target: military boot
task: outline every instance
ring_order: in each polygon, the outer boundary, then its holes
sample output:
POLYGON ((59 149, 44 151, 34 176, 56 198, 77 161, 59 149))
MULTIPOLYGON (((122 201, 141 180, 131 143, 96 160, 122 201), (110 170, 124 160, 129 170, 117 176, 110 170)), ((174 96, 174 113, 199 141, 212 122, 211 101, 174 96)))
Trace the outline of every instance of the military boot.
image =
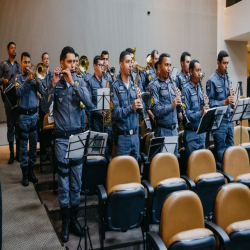
POLYGON ((70 231, 77 236, 82 237, 84 236, 84 232, 83 229, 77 219, 79 209, 79 205, 78 205, 71 207, 70 216, 70 231))
POLYGON ((9 164, 13 164, 14 160, 14 153, 13 142, 9 142, 10 157, 8 163, 9 164))
POLYGON ((62 225, 61 236, 62 242, 65 243, 69 241, 69 230, 68 213, 68 207, 65 207, 61 208, 62 225))
POLYGON ((34 167, 35 166, 31 167, 29 163, 28 170, 28 179, 29 181, 34 183, 34 184, 38 182, 38 180, 33 171, 34 167))
POLYGON ((24 186, 28 186, 29 184, 28 177, 27 173, 28 167, 21 167, 22 171, 22 176, 23 174, 22 181, 22 185, 24 186))

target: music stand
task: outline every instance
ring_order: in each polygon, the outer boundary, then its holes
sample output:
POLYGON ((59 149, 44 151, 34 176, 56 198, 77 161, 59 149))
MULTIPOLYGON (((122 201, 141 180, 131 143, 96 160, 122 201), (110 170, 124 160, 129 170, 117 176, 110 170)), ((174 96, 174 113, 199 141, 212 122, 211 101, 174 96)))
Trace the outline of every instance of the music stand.
MULTIPOLYGON (((86 132, 75 135, 70 137, 69 140, 69 145, 66 154, 65 158, 69 159, 74 158, 79 158, 80 155, 83 159, 83 167, 87 160, 87 156, 92 154, 93 155, 104 154, 106 146, 107 140, 107 134, 105 133, 101 133, 90 131, 86 131, 86 132)), ((90 248, 91 249, 93 249, 88 227, 87 224, 87 193, 88 191, 86 185, 87 182, 86 177, 88 175, 85 175, 85 204, 84 215, 85 221, 84 225, 85 239, 85 249, 89 248, 88 247, 88 243, 87 242, 89 238, 90 248)), ((80 238, 77 249, 82 249, 80 244, 81 244, 82 237, 80 237, 80 238)))
POLYGON ((209 109, 204 113, 202 117, 198 128, 196 133, 199 134, 212 131, 219 129, 220 126, 224 115, 226 112, 228 107, 226 106, 219 106, 221 107, 217 107, 209 109))
MULTIPOLYGON (((110 89, 108 88, 99 88, 101 89, 97 89, 97 108, 91 111, 111 110, 110 109, 110 89)), ((105 119, 103 116, 103 133, 104 131, 104 119, 105 119)))
POLYGON ((148 169, 148 167, 153 158, 157 153, 168 152, 173 153, 173 155, 178 142, 178 136, 168 136, 166 137, 158 137, 150 139, 150 143, 147 161, 146 161, 144 166, 145 172, 143 169, 143 174, 146 179, 148 178, 149 167, 148 169))
POLYGON ((241 125, 240 142, 240 146, 242 143, 242 120, 249 119, 250 117, 250 98, 247 98, 243 99, 238 99, 236 106, 234 110, 233 117, 232 115, 231 121, 241 121, 241 125))

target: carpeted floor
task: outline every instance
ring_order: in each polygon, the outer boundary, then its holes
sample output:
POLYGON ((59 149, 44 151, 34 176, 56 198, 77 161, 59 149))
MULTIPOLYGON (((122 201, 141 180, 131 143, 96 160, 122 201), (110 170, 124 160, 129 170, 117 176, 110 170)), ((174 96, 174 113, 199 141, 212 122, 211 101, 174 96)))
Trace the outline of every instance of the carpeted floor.
POLYGON ((9 156, 8 146, 0 146, 0 178, 2 186, 3 210, 3 250, 20 249, 18 250, 25 249, 25 250, 32 249, 64 249, 61 244, 56 234, 50 221, 44 206, 40 201, 34 188, 33 184, 31 184, 27 187, 22 187, 21 182, 21 171, 19 165, 16 161, 11 165, 6 164, 8 160, 9 156))

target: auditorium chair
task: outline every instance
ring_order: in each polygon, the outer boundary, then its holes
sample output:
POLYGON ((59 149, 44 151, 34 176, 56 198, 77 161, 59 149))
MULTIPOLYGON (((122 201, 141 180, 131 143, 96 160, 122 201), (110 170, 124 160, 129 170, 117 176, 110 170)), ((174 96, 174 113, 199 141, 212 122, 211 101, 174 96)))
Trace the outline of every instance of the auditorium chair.
MULTIPOLYGON (((230 240, 229 245, 224 249, 231 250, 250 250, 250 192, 247 186, 240 183, 231 183, 223 186, 219 190, 215 200, 213 218, 213 223, 209 222, 208 221, 208 225, 211 225, 211 231, 214 224, 221 228, 226 234, 230 240)), ((220 249, 224 248, 220 245, 220 249)), ((219 243, 217 240, 217 246, 219 243)), ((219 249, 219 246, 216 247, 219 249)))
POLYGON ((98 193, 98 187, 96 186, 101 185, 105 186, 106 181, 107 169, 107 162, 104 156, 96 156, 90 155, 92 156, 87 156, 87 161, 84 165, 83 163, 82 176, 82 190, 83 190, 87 189, 88 191, 87 195, 93 195, 98 193))
POLYGON ((148 221, 147 227, 151 223, 155 224, 159 224, 160 220, 161 211, 165 198, 171 193, 175 191, 182 190, 187 190, 187 185, 184 179, 180 178, 179 164, 177 158, 174 154, 170 153, 159 153, 155 155, 151 162, 149 172, 149 184, 146 180, 141 182, 148 184, 145 186, 148 190, 148 206, 147 210, 149 214, 150 221, 148 221))
POLYGON ((103 185, 98 185, 99 220, 99 228, 100 246, 102 250, 104 247, 105 231, 118 231, 125 232, 130 229, 141 227, 143 239, 144 242, 144 226, 142 226, 143 219, 146 215, 145 211, 146 207, 145 198, 145 191, 141 182, 139 169, 137 161, 132 156, 116 156, 109 164, 107 173, 106 190, 103 185))
POLYGON ((245 148, 241 146, 232 146, 227 149, 224 154, 223 158, 222 171, 226 173, 227 174, 228 182, 238 182, 247 185, 250 189, 250 176, 249 159, 248 154, 245 148))
POLYGON ((203 249, 201 250, 215 249, 215 238, 213 232, 205 227, 204 216, 201 202, 198 196, 194 192, 187 190, 183 190, 172 193, 167 197, 162 207, 159 230, 159 235, 155 232, 148 232, 147 237, 148 249, 162 250, 166 249, 173 250, 194 250, 203 249))
POLYGON ((242 126, 238 126, 234 127, 234 146, 237 146, 241 144, 242 143, 249 143, 249 134, 247 128, 243 126, 241 127, 242 126))
POLYGON ((191 189, 198 195, 201 200, 205 216, 210 216, 212 215, 214 199, 216 198, 217 191, 221 186, 225 184, 225 180, 223 174, 216 171, 216 164, 215 159, 211 151, 205 149, 201 149, 193 152, 189 158, 188 163, 187 171, 187 175, 191 180, 187 180, 191 189))

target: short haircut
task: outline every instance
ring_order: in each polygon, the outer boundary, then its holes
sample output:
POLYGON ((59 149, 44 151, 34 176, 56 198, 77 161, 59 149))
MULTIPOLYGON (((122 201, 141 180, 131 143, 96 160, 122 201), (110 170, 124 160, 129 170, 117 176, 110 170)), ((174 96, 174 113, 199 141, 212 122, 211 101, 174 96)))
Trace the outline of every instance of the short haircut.
POLYGON ((104 55, 109 55, 109 52, 105 50, 101 52, 101 56, 104 55))
POLYGON ((128 51, 130 54, 134 54, 134 50, 133 52, 132 48, 127 48, 126 51, 128 51))
POLYGON ((76 55, 75 54, 75 52, 73 48, 69 46, 65 46, 67 47, 64 47, 61 53, 60 57, 60 61, 64 61, 65 60, 68 53, 76 55))
POLYGON ((98 55, 94 57, 93 63, 94 65, 98 63, 98 60, 102 60, 104 59, 100 56, 98 55))
POLYGON ((16 46, 17 45, 13 42, 9 42, 7 46, 7 50, 9 50, 10 45, 12 45, 12 44, 16 46))
POLYGON ((122 51, 120 55, 119 61, 122 62, 123 62, 124 59, 126 55, 130 55, 131 53, 129 51, 125 50, 126 51, 122 51))
POLYGON ((158 54, 159 54, 158 50, 153 50, 151 53, 151 57, 153 61, 155 53, 158 54))
POLYGON ((155 64, 155 69, 157 70, 159 63, 159 62, 158 60, 155 64))
POLYGON ((191 56, 191 54, 187 52, 183 52, 181 55, 180 62, 184 62, 185 61, 185 57, 188 56, 192 57, 191 56))
POLYGON ((229 57, 229 55, 226 51, 222 50, 223 51, 220 51, 218 55, 217 60, 218 61, 221 63, 221 61, 222 61, 224 57, 229 57))
POLYGON ((151 55, 152 54, 147 54, 146 58, 151 55))
POLYGON ((166 57, 170 58, 170 55, 167 53, 162 53, 159 58, 159 64, 161 64, 163 60, 164 57, 166 57))
POLYGON ((23 52, 21 55, 21 62, 23 59, 23 57, 29 57, 30 59, 30 54, 27 52, 23 52))
POLYGON ((193 70, 195 66, 195 63, 201 63, 197 60, 195 59, 191 61, 189 65, 189 71, 192 69, 193 70))
POLYGON ((43 60, 43 56, 46 55, 50 55, 46 52, 44 52, 41 57, 42 61, 43 60))
POLYGON ((75 57, 78 57, 79 59, 79 54, 77 53, 75 53, 75 57))

